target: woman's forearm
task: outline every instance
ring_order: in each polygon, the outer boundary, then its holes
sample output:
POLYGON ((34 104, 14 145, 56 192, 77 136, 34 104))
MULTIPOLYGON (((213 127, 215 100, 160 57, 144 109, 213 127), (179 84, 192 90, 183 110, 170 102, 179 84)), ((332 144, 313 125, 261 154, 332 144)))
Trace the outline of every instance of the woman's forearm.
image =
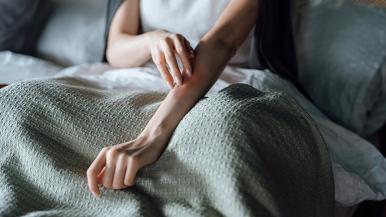
POLYGON ((213 85, 220 75, 228 62, 236 52, 250 32, 254 25, 257 18, 257 7, 260 1, 254 0, 233 0, 228 6, 213 28, 203 37, 195 51, 195 60, 193 66, 193 75, 182 83, 182 85, 174 87, 169 93, 145 128, 141 136, 160 137, 169 139, 175 128, 184 116, 213 85))
POLYGON ((224 43, 224 41, 213 38, 214 39, 202 40, 199 44, 195 52, 196 58, 194 64, 193 76, 184 81, 182 85, 174 87, 168 94, 148 124, 140 137, 148 137, 149 135, 154 138, 161 137, 164 139, 168 139, 171 135, 178 124, 188 111, 196 104, 199 99, 205 95, 222 72, 228 61, 233 55, 236 49, 233 45, 224 43))
POLYGON ((112 66, 121 68, 128 67, 136 67, 140 66, 150 60, 151 56, 149 46, 149 42, 148 37, 151 32, 138 35, 131 35, 123 33, 118 34, 114 36, 114 41, 110 42, 107 51, 106 55, 109 62, 112 66))

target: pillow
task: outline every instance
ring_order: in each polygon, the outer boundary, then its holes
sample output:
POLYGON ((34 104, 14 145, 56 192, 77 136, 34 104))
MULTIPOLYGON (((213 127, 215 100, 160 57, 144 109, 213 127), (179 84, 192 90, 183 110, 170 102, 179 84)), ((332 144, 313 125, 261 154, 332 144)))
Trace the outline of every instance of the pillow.
POLYGON ((368 136, 376 132, 386 121, 386 72, 385 68, 386 46, 386 8, 356 3, 360 1, 343 0, 339 1, 333 0, 298 0, 295 13, 295 30, 300 83, 314 103, 333 120, 351 130, 363 136, 368 136))
POLYGON ((104 38, 105 18, 107 1, 103 0, 56 0, 54 3, 55 9, 43 32, 38 44, 38 55, 43 58, 64 66, 68 66, 77 64, 93 62, 98 62, 102 60, 104 51, 104 38))
POLYGON ((28 54, 34 54, 35 44, 45 20, 49 14, 50 8, 48 1, 36 0, 27 0, 29 1, 21 0, 0 0, 0 50, 10 50, 16 52, 28 54))

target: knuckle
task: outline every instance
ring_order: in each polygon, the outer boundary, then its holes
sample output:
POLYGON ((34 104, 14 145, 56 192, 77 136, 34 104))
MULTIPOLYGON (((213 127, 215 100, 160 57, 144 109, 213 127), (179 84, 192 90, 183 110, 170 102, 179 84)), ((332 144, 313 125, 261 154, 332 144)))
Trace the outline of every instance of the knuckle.
POLYGON ((127 154, 123 151, 119 153, 118 157, 118 161, 122 161, 121 162, 126 160, 127 156, 127 154))
POLYGON ((110 148, 107 152, 106 154, 108 158, 109 156, 110 158, 115 157, 118 153, 117 149, 115 148, 110 148))
POLYGON ((138 165, 139 161, 139 157, 136 155, 132 155, 129 157, 129 161, 134 165, 138 165))
POLYGON ((95 175, 95 173, 93 169, 94 168, 90 168, 86 170, 88 171, 86 173, 88 177, 95 175))
POLYGON ((167 59, 169 64, 173 64, 173 60, 174 56, 171 54, 169 53, 165 55, 166 59, 167 59))
POLYGON ((179 40, 178 34, 172 34, 171 37, 171 39, 175 40, 179 40))
POLYGON ((109 147, 103 147, 101 150, 101 152, 105 152, 109 150, 109 147))
POLYGON ((168 47, 169 45, 168 40, 169 42, 170 38, 166 37, 162 39, 159 43, 162 48, 168 47))
POLYGON ((178 33, 174 33, 176 34, 173 34, 173 37, 176 39, 180 40, 184 37, 180 34, 178 33))
POLYGON ((185 51, 182 46, 178 45, 176 45, 176 52, 180 54, 183 54, 185 51))

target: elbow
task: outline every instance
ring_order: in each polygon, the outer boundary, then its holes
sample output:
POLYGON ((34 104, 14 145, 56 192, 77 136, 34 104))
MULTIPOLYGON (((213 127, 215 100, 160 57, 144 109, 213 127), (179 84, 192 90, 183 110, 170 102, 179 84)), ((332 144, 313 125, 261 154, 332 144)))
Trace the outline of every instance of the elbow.
POLYGON ((105 52, 106 59, 109 64, 114 67, 119 67, 118 60, 117 62, 117 57, 116 52, 118 51, 114 48, 115 46, 116 41, 115 37, 116 38, 115 34, 110 33, 109 38, 108 36, 107 44, 105 52))
POLYGON ((106 48, 106 53, 105 53, 107 61, 110 65, 114 67, 118 67, 119 69, 120 65, 119 63, 116 59, 116 56, 114 51, 111 47, 111 45, 108 45, 107 50, 106 48))
POLYGON ((114 43, 109 43, 106 50, 106 53, 105 53, 108 64, 115 68, 124 68, 137 67, 138 65, 131 61, 130 62, 130 58, 123 58, 125 57, 124 53, 120 50, 119 46, 114 45, 114 43))
POLYGON ((114 48, 114 43, 108 43, 108 45, 106 51, 106 58, 108 63, 113 67, 118 68, 122 68, 126 66, 128 64, 124 65, 122 64, 122 60, 119 59, 121 59, 118 54, 119 50, 118 52, 116 48, 114 48))

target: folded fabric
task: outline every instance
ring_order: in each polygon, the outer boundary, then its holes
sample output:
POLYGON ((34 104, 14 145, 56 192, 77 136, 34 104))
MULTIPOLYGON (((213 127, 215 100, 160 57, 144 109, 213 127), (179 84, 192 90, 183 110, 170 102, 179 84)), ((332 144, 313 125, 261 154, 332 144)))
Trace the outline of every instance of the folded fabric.
POLYGON ((64 80, 34 81, 18 83, 0 90, 0 123, 0 216, 7 216, 138 216, 221 216, 244 217, 252 216, 273 217, 320 217, 333 216, 334 198, 330 159, 324 142, 313 122, 291 98, 279 92, 263 93, 247 85, 233 85, 200 101, 182 120, 175 131, 166 150, 158 161, 140 172, 136 187, 120 191, 104 190, 100 201, 93 198, 86 185, 85 171, 102 147, 127 141, 136 137, 154 113, 165 95, 153 92, 104 91, 85 87, 80 80, 62 79, 64 80))
POLYGON ((386 121, 386 72, 385 68, 386 46, 386 8, 360 4, 356 1, 347 0, 339 1, 334 0, 314 1, 297 0, 304 3, 298 3, 296 13, 296 37, 299 71, 299 81, 315 104, 326 114, 336 122, 353 131, 363 136, 368 136, 379 130, 386 121))

